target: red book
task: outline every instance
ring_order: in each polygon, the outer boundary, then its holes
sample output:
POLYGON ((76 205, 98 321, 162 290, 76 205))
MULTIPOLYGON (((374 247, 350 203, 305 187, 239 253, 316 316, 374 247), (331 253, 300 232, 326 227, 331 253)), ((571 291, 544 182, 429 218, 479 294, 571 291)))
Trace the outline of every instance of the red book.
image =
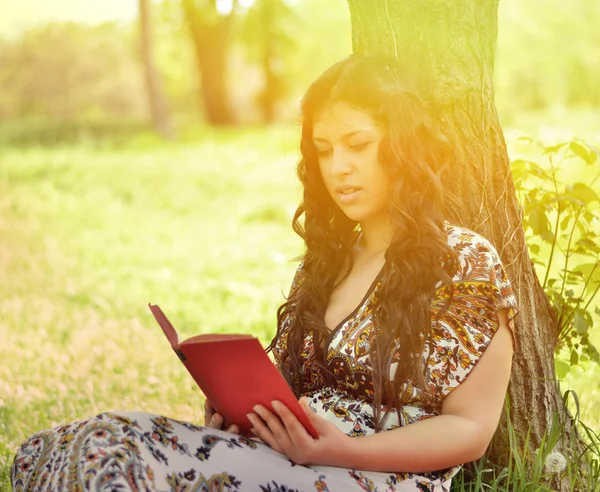
POLYGON ((317 433, 286 381, 269 358, 257 338, 250 335, 220 334, 202 334, 180 342, 176 331, 158 305, 149 304, 149 308, 168 339, 173 349, 212 405, 216 412, 223 416, 226 428, 234 424, 238 426, 242 435, 251 436, 251 424, 245 415, 254 412, 253 407, 257 404, 261 404, 277 415, 270 402, 277 400, 285 404, 304 426, 311 436, 319 438, 317 433))

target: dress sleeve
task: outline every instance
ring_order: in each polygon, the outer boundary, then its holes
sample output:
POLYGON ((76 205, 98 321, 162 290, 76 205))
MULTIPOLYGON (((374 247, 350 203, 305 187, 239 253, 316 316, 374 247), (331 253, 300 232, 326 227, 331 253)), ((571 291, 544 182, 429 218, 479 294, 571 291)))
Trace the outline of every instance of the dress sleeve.
POLYGON ((426 353, 427 375, 427 383, 431 392, 439 397, 443 398, 466 379, 487 348, 499 326, 498 311, 503 310, 507 313, 514 346, 514 319, 518 312, 515 297, 505 270, 495 249, 489 241, 469 231, 461 233, 453 245, 459 256, 460 267, 453 279, 453 296, 449 304, 450 293, 448 287, 437 290, 432 306, 432 328, 426 353))

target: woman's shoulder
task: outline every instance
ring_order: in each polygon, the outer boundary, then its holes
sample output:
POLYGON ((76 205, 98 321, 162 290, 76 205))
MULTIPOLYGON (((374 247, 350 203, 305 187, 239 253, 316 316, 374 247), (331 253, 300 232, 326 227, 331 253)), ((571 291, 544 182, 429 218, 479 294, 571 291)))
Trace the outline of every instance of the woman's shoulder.
POLYGON ((456 250, 461 250, 480 247, 487 247, 495 250, 490 240, 480 234, 475 232, 472 230, 465 227, 445 222, 445 226, 448 237, 448 244, 456 250))
POLYGON ((500 326, 499 310, 505 311, 515 346, 513 319, 518 313, 516 301, 508 276, 492 243, 480 234, 466 228, 447 224, 448 244, 457 252, 460 263, 451 286, 440 287, 436 292, 432 306, 432 312, 435 317, 428 343, 427 361, 430 377, 429 385, 434 393, 443 397, 465 380, 482 356, 500 326))
POLYGON ((491 275, 499 271, 502 267, 502 263, 495 247, 489 239, 465 227, 446 223, 446 229, 448 236, 448 244, 456 253, 459 264, 458 276, 455 280, 463 278, 467 273, 472 280, 479 276, 481 280, 489 280, 491 275))
MULTIPOLYGON (((446 223, 446 227, 448 234, 448 243, 456 253, 458 258, 457 269, 452 279, 453 287, 452 303, 456 307, 463 304, 461 312, 468 313, 476 305, 479 313, 487 313, 487 318, 496 321, 495 312, 501 309, 507 310, 510 323, 518 312, 516 299, 507 270, 492 242, 483 236, 467 228, 446 223)), ((434 306, 450 297, 448 289, 440 285, 434 297, 434 306)), ((445 316, 451 316, 448 311, 445 316)))

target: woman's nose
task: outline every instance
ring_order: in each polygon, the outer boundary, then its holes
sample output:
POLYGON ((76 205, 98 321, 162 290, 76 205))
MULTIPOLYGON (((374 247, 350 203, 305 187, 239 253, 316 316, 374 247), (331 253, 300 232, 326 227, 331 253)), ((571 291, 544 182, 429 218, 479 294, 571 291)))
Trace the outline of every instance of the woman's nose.
POLYGON ((331 171, 332 175, 343 175, 350 174, 352 170, 351 158, 349 154, 343 149, 336 149, 333 151, 332 160, 331 171))

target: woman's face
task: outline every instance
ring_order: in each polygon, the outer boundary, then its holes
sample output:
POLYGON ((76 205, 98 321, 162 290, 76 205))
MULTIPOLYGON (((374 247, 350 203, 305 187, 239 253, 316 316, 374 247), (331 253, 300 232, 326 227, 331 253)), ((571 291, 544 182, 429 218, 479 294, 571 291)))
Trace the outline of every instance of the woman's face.
POLYGON ((388 200, 391 182, 379 158, 379 145, 384 136, 384 128, 367 113, 353 108, 345 103, 339 102, 328 106, 316 116, 313 129, 313 139, 317 154, 322 178, 330 195, 347 217, 364 225, 367 222, 379 220, 388 216, 388 200))

